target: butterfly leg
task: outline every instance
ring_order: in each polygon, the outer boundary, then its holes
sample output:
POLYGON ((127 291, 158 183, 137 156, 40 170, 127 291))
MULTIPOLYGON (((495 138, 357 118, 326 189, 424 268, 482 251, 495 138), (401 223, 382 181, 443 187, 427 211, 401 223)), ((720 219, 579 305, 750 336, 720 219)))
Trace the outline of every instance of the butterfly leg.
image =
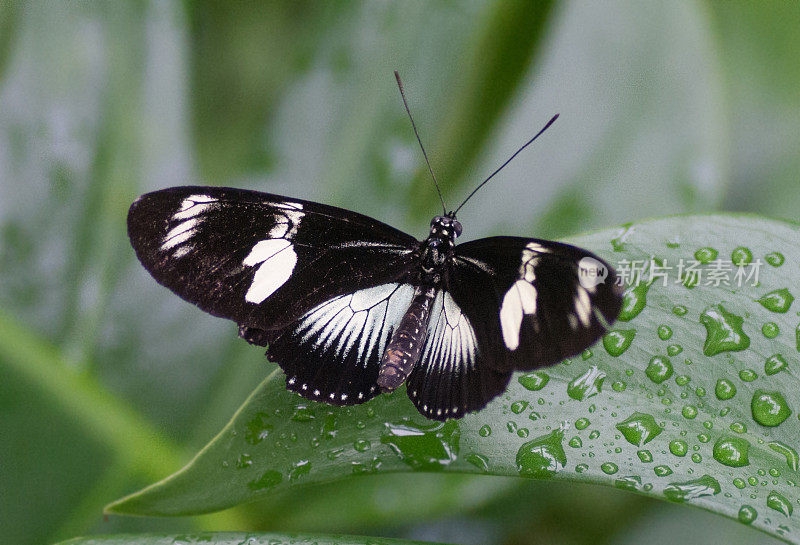
POLYGON ((239 323, 239 328, 238 333, 239 337, 254 345, 265 347, 275 338, 275 332, 249 327, 239 323))

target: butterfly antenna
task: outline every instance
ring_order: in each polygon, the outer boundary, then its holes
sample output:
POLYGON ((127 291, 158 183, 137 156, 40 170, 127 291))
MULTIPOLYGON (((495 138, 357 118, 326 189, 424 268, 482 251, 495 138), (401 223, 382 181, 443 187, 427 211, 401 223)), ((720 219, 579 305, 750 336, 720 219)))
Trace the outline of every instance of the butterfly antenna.
POLYGON ((411 113, 405 96, 404 89, 399 73, 395 70, 394 72, 404 105, 409 117, 415 134, 421 149, 430 173, 434 182, 438 194, 443 208, 443 214, 447 216, 447 211, 438 182, 431 167, 427 154, 423 145, 411 113))
POLYGON ((555 114, 540 131, 522 146, 507 160, 472 191, 456 210, 452 213, 455 215, 473 195, 516 157, 521 152, 551 126, 559 116, 559 114, 555 114))

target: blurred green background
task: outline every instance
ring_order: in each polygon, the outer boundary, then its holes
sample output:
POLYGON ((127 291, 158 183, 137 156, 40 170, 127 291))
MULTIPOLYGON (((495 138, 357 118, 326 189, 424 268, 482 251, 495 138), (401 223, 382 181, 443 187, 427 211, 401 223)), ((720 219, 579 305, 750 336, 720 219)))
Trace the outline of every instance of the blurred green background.
POLYGON ((647 217, 688 212, 743 211, 796 220, 800 203, 800 5, 796 2, 387 2, 152 2, 0 2, 0 439, 0 525, 5 543, 39 544, 88 533, 132 531, 255 530, 341 532, 469 543, 578 543, 773 542, 771 538, 717 516, 606 488, 493 477, 418 474, 363 477, 295 490, 263 502, 204 517, 178 519, 102 518, 102 505, 176 470, 216 433, 271 368, 260 352, 235 339, 235 325, 208 316, 159 288, 136 261, 125 234, 125 214, 134 197, 148 190, 179 184, 224 184, 318 200, 367 213, 423 237, 438 205, 391 74, 395 68, 402 74, 412 109, 448 202, 453 206, 557 111, 562 117, 534 147, 520 156, 460 213, 466 239, 502 233, 556 237, 647 217))

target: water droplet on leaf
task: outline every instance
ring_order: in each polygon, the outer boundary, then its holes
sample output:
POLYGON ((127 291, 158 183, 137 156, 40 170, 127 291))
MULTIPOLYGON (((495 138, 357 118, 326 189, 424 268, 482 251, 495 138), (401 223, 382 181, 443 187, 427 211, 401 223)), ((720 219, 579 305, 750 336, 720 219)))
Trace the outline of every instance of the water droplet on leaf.
POLYGON ((700 497, 719 494, 721 488, 719 482, 714 478, 707 474, 699 478, 691 481, 670 483, 664 490, 664 496, 670 501, 682 503, 700 497))
POLYGON ((279 471, 270 470, 265 472, 257 479, 248 483, 248 488, 254 491, 259 491, 274 487, 280 483, 282 479, 282 475, 279 471))
POLYGON ((788 466, 792 471, 797 472, 800 465, 800 458, 796 450, 783 442, 777 441, 768 442, 768 446, 774 451, 784 456, 788 466))
POLYGON ((617 357, 623 354, 630 346, 636 334, 636 329, 616 329, 608 332, 603 338, 603 346, 610 355, 617 357))
POLYGON ((778 373, 787 367, 788 364, 785 358, 780 354, 774 354, 766 359, 765 363, 764 368, 765 373, 770 376, 778 373))
POLYGON ((296 422, 308 422, 314 420, 315 416, 312 409, 304 405, 300 405, 296 407, 291 419, 296 422))
POLYGON ((751 401, 751 412, 754 420, 763 426, 774 427, 779 425, 787 419, 791 413, 789 406, 782 394, 776 391, 772 392, 761 390, 756 390, 751 401))
POLYGON ((611 240, 612 247, 615 252, 619 252, 624 250, 624 244, 627 239, 633 232, 633 223, 622 224, 619 235, 611 240))
POLYGON ((672 454, 676 456, 682 457, 686 455, 688 451, 688 444, 683 440, 677 439, 679 440, 672 440, 669 444, 669 449, 672 454))
POLYGON ((567 458, 563 448, 563 430, 558 429, 546 435, 541 436, 523 444, 518 451, 516 457, 516 463, 518 471, 521 476, 536 478, 549 478, 562 469, 566 463, 567 458))
POLYGON ((694 419, 697 415, 698 412, 696 407, 692 405, 687 405, 682 408, 682 414, 684 418, 689 419, 694 419))
POLYGON ((511 408, 512 413, 519 414, 523 412, 528 406, 528 402, 523 400, 519 400, 512 403, 511 408))
POLYGON ((765 337, 770 339, 774 338, 779 335, 780 332, 779 327, 776 323, 772 322, 768 322, 762 325, 762 333, 765 337))
POLYGON ((757 517, 757 512, 752 506, 745 504, 740 507, 738 514, 738 520, 742 523, 748 525, 755 521, 757 517))
POLYGON ((699 249, 695 252, 694 256, 696 260, 703 264, 708 264, 714 261, 718 256, 718 252, 716 249, 709 247, 704 247, 699 249))
POLYGON ((653 416, 646 413, 634 412, 631 416, 616 425, 616 429, 618 429, 629 443, 635 446, 640 447, 647 443, 662 432, 663 430, 656 422, 653 416))
POLYGON ((757 374, 754 370, 750 369, 741 369, 738 374, 740 379, 745 382, 754 382, 757 378, 757 374))
POLYGON ((407 422, 387 423, 384 431, 381 436, 381 443, 388 445, 400 459, 414 469, 431 470, 440 470, 454 461, 457 457, 459 447, 460 431, 457 422, 451 421, 429 425, 417 425, 407 422))
POLYGON ((738 422, 734 422, 730 424, 730 429, 736 433, 737 433, 741 434, 746 433, 747 429, 744 423, 738 422))
POLYGON ((664 477, 672 474, 673 472, 669 466, 665 465, 658 465, 653 468, 655 474, 659 477, 664 477))
POLYGON ((542 389, 546 386, 550 379, 548 374, 542 371, 535 371, 518 377, 518 381, 522 386, 531 391, 537 391, 542 389))
POLYGON ((294 464, 289 472, 289 481, 297 481, 300 477, 309 473, 311 468, 311 463, 307 460, 303 460, 294 464))
POLYGON ((713 447, 713 456, 715 460, 724 465, 731 467, 741 467, 749 465, 749 461, 748 454, 750 445, 749 442, 742 438, 732 437, 721 437, 715 443, 713 447))
POLYGON ((667 354, 670 356, 675 356, 679 354, 683 351, 683 349, 681 345, 673 344, 675 345, 669 345, 667 349, 667 354))
POLYGON ((273 431, 274 427, 268 423, 269 415, 263 412, 259 412, 254 415, 254 417, 246 423, 245 440, 252 445, 257 445, 273 431))
POLYGON ((748 248, 744 247, 738 247, 734 249, 731 255, 731 260, 735 266, 742 267, 748 265, 752 262, 752 252, 748 248))
POLYGON ((609 475, 612 475, 618 472, 618 467, 615 463, 611 462, 606 462, 602 464, 601 465, 601 470, 605 473, 609 475))
POLYGON ((629 321, 636 317, 646 306, 646 296, 652 282, 646 282, 639 279, 633 285, 627 288, 623 294, 622 308, 618 317, 619 321, 629 321))
POLYGON ((567 393, 570 398, 581 401, 594 396, 601 392, 602 385, 605 378, 606 374, 594 365, 581 375, 573 379, 567 386, 567 393))
POLYGON ((645 373, 655 384, 660 384, 671 377, 673 373, 673 368, 671 362, 667 357, 661 356, 653 356, 650 360, 645 372, 645 373))
POLYGON ((739 351, 747 349, 750 344, 750 338, 742 331, 743 320, 740 316, 727 312, 723 306, 718 304, 706 308, 700 316, 700 322, 705 326, 707 334, 703 350, 705 356, 712 356, 727 351, 739 351))
POLYGON ((470 453, 466 458, 467 462, 468 462, 483 472, 488 472, 488 458, 483 455, 475 453, 470 453))
POLYGON ((789 309, 794 299, 794 298, 788 290, 787 288, 781 288, 767 293, 757 300, 763 307, 773 312, 780 313, 786 313, 789 309))
POLYGON ((628 475, 630 476, 625 476, 618 479, 614 482, 614 486, 617 488, 630 491, 636 491, 641 485, 641 478, 636 475, 628 475))
POLYGON ((250 455, 246 453, 242 453, 237 460, 236 467, 240 469, 245 469, 251 466, 253 462, 250 455))
POLYGON ((774 267, 779 267, 784 263, 785 259, 783 255, 779 252, 772 252, 765 255, 765 259, 767 263, 774 267))
POLYGON ((792 516, 793 507, 788 499, 781 494, 774 490, 772 490, 767 497, 767 506, 772 509, 788 517, 792 516))

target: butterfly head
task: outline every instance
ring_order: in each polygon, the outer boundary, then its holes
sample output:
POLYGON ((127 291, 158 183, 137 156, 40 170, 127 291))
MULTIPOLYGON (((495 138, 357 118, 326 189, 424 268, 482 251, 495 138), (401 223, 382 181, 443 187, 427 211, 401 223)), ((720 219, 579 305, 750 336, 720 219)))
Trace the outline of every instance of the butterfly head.
POLYGON ((430 238, 441 239, 454 243, 455 239, 462 234, 462 227, 459 221, 454 218, 456 217, 444 216, 436 216, 431 221, 430 238))

